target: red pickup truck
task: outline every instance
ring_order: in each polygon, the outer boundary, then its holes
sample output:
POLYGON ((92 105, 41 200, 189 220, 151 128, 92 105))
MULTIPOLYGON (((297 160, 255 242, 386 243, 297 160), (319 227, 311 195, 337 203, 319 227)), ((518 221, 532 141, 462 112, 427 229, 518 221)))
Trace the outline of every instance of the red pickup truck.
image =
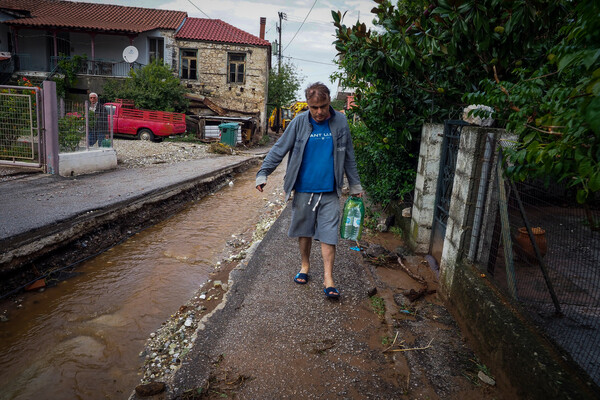
POLYGON ((185 115, 181 113, 147 110, 143 110, 134 108, 134 101, 118 99, 115 102, 105 103, 107 114, 113 116, 113 134, 129 135, 133 135, 142 140, 154 141, 156 137, 165 137, 186 132, 186 124, 185 115))

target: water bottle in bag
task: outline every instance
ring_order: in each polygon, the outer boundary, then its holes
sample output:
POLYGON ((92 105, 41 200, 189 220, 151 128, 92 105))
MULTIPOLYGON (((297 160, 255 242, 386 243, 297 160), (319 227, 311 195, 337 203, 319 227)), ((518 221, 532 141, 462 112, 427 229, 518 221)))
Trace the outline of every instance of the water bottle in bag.
POLYGON ((351 196, 346 200, 343 211, 342 220, 340 226, 340 236, 344 239, 358 241, 361 237, 363 221, 365 212, 364 209, 364 204, 361 198, 351 196))

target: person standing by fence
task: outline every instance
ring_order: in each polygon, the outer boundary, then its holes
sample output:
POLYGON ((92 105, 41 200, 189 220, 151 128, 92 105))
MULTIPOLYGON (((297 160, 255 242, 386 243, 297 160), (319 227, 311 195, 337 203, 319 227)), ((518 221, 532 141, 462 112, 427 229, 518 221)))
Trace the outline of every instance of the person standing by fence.
POLYGON ((97 142, 100 147, 103 142, 101 141, 107 137, 107 113, 103 104, 99 103, 97 93, 91 92, 89 95, 89 100, 90 104, 89 109, 89 124, 88 143, 90 147, 94 146, 97 142))

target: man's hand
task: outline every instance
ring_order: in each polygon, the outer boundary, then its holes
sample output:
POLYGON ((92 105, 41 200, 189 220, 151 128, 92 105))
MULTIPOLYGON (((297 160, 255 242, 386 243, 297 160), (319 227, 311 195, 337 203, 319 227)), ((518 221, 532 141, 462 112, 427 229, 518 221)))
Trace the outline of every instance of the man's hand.
POLYGON ((256 188, 259 192, 263 192, 263 188, 266 184, 264 182, 263 184, 256 186, 256 188))

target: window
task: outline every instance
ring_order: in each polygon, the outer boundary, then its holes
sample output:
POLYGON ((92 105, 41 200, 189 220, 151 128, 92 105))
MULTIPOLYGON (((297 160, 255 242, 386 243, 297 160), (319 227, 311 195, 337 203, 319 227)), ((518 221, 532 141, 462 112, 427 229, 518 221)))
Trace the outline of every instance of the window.
POLYGON ((246 53, 228 53, 228 63, 229 67, 228 80, 229 83, 245 83, 245 65, 246 53))
POLYGON ((149 61, 152 62, 155 60, 164 60, 164 38, 149 38, 149 61))
POLYGON ((181 56, 180 79, 186 79, 197 80, 197 50, 181 50, 181 56))

